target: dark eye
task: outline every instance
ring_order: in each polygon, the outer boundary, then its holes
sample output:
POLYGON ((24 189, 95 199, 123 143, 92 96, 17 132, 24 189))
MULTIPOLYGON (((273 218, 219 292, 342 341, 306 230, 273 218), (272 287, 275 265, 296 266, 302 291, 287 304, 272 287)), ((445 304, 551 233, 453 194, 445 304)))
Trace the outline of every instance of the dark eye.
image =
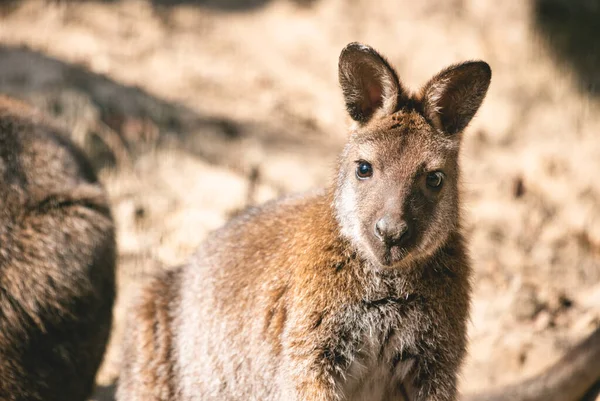
POLYGON ((428 188, 435 189, 440 189, 442 185, 444 176, 443 177, 443 173, 436 171, 437 172, 432 172, 427 174, 426 180, 426 184, 428 188))
POLYGON ((356 170, 356 176, 360 179, 365 179, 370 178, 373 174, 373 169, 370 163, 369 163, 365 161, 360 161, 356 162, 358 163, 356 170))

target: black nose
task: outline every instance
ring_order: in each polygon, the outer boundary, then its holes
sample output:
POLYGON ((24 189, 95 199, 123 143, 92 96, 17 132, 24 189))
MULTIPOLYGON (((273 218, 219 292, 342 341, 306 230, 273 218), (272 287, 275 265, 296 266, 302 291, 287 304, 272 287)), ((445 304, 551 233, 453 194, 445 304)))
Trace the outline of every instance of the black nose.
POLYGON ((404 220, 393 219, 388 216, 384 216, 376 222, 374 231, 377 238, 389 246, 404 246, 409 239, 411 234, 410 226, 404 220))

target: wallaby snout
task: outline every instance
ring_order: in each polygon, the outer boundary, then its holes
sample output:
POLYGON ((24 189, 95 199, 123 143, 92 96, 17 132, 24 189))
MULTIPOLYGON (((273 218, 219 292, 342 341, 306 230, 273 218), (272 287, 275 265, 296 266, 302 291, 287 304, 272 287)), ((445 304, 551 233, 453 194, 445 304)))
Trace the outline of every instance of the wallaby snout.
POLYGON ((412 231, 410 225, 405 220, 396 218, 389 214, 386 214, 376 222, 374 232, 376 237, 388 247, 395 247, 393 246, 401 247, 405 245, 410 239, 412 235, 412 231))

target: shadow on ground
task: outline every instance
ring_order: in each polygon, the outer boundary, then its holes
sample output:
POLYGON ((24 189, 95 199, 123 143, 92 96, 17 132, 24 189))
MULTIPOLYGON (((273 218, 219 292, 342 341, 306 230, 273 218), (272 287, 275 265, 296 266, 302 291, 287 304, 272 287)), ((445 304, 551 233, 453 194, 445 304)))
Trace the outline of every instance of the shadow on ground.
MULTIPOLYGON (((224 11, 237 12, 250 10, 264 6, 273 0, 148 0, 153 6, 159 9, 182 5, 195 6, 224 11)), ((14 10, 21 0, 2 0, 0 3, 0 15, 3 13, 9 13, 14 10)), ((85 2, 108 3, 116 3, 121 0, 45 0, 50 3, 68 3, 85 2)), ((308 7, 319 0, 287 0, 295 4, 308 7)))
POLYGON ((181 104, 162 100, 137 87, 124 85, 104 76, 88 71, 85 67, 67 63, 26 48, 0 47, 0 93, 23 99, 49 114, 72 134, 77 142, 83 145, 97 168, 113 167, 117 164, 130 162, 144 152, 162 148, 178 148, 201 158, 210 163, 246 173, 254 169, 251 159, 245 160, 244 156, 249 148, 259 148, 262 154, 271 154, 282 149, 300 153, 311 152, 325 156, 332 154, 330 149, 310 141, 304 141, 293 126, 286 132, 267 123, 250 123, 222 117, 202 115, 181 104))
POLYGON ((600 398, 600 381, 599 381, 591 388, 581 401, 595 401, 600 398))
MULTIPOLYGON (((255 8, 262 6, 269 2, 271 0, 152 0, 153 5, 158 6, 167 6, 180 5, 184 4, 231 11, 239 10, 243 10, 255 8)), ((289 0, 293 3, 304 6, 310 6, 318 0, 289 0)))
POLYGON ((546 41, 560 63, 572 68, 577 75, 581 89, 595 96, 600 96, 600 40, 600 1, 596 0, 534 0, 534 24, 543 40, 546 41))
POLYGON ((115 401, 115 396, 116 388, 114 384, 106 386, 97 386, 93 395, 93 397, 90 401, 115 401))

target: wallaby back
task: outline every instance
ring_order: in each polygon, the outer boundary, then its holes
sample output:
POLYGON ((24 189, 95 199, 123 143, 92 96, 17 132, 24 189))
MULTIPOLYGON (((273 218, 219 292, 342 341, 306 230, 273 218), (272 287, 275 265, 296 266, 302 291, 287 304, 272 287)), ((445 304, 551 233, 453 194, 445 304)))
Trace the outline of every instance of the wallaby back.
MULTIPOLYGON (((517 384, 466 397, 466 401, 583 401, 583 397, 596 385, 600 384, 600 328, 597 328, 594 332, 570 350, 557 362, 540 374, 517 384)), ((589 396, 598 396, 599 392, 589 396)))
POLYGON ((90 395, 110 330, 114 296, 115 240, 113 223, 105 194, 84 154, 65 137, 28 106, 0 96, 0 400, 84 400, 90 395))
POLYGON ((275 201, 246 212, 209 236, 188 264, 154 278, 142 288, 129 312, 123 364, 117 395, 118 400, 231 400, 352 401, 409 399, 414 400, 457 400, 456 378, 465 353, 471 269, 461 230, 459 191, 460 178, 458 156, 462 132, 482 102, 492 76, 489 66, 483 62, 460 63, 439 73, 415 95, 406 89, 385 59, 369 46, 352 43, 340 53, 339 76, 348 112, 354 123, 339 161, 337 175, 328 189, 275 201))

